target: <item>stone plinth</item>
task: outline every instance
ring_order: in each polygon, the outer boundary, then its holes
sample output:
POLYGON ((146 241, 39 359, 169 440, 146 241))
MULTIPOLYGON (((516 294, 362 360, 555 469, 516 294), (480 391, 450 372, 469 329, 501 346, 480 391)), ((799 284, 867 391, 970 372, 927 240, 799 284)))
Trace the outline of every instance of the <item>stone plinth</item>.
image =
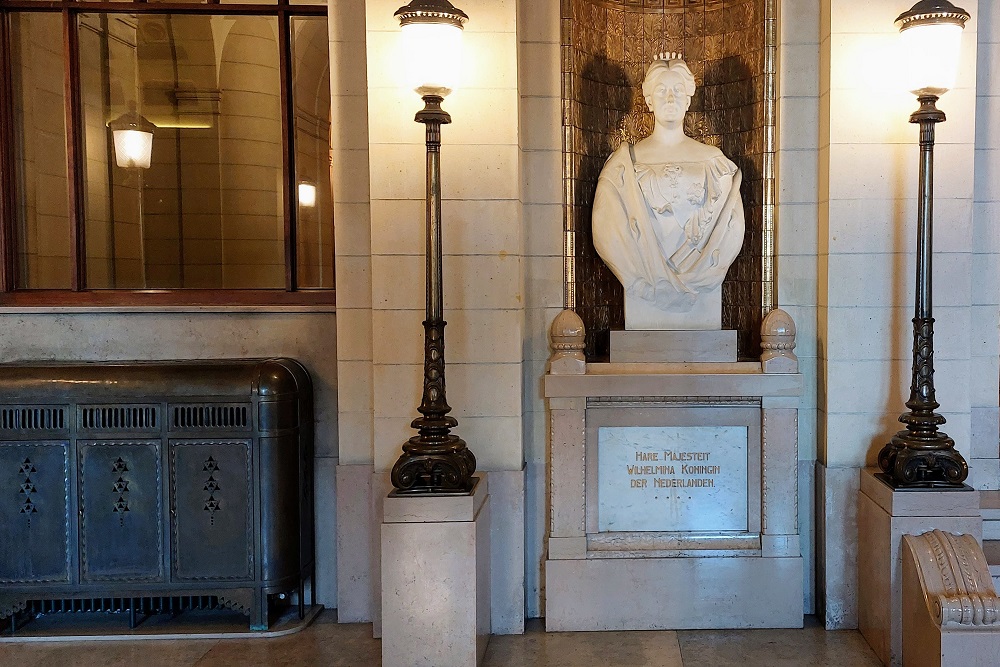
POLYGON ((884 665, 902 666, 902 567, 901 548, 903 535, 919 535, 935 529, 957 534, 968 534, 980 541, 982 528, 978 491, 909 490, 897 491, 875 476, 877 469, 863 469, 861 475, 858 514, 858 553, 859 629, 884 665))
POLYGON ((549 559, 546 563, 546 631, 561 631, 760 628, 801 628, 803 623, 802 598, 803 575, 802 558, 720 557, 549 559))
POLYGON ((601 373, 607 369, 589 364, 587 375, 547 376, 545 386, 551 413, 551 471, 548 552, 546 563, 546 629, 556 631, 797 627, 803 626, 802 569, 797 522, 797 476, 796 409, 801 377, 743 373, 740 364, 699 374, 684 366, 664 373, 601 373), (753 398, 720 398, 719 385, 731 390, 743 387, 753 398), (660 450, 643 445, 642 434, 650 430, 660 450), (616 448, 610 440, 622 431, 628 440, 616 448), (612 456, 601 475, 602 454, 612 456), (717 432, 725 436, 716 442, 704 436, 717 432), (669 396, 684 396, 680 405, 669 400, 669 396), (720 514, 720 504, 732 510, 720 514), (690 436, 673 437, 690 429, 690 436))
POLYGON ((385 498, 381 540, 382 604, 382 664, 387 667, 466 667, 481 664, 490 635, 490 510, 486 475, 477 475, 478 481, 471 495, 406 496, 385 498))
POLYGON ((615 363, 645 362, 737 362, 737 332, 733 330, 693 331, 616 330, 610 332, 610 362, 615 363))
MULTIPOLYGON (((553 329, 553 359, 543 385, 550 414, 549 514, 545 576, 546 629, 554 631, 797 627, 803 626, 803 560, 800 553, 797 502, 797 411, 803 384, 795 366, 793 328, 779 331, 783 363, 745 362, 666 362, 586 363, 583 358, 583 328, 567 313, 553 329)), ((653 332, 623 332, 625 337, 653 332)), ((696 336, 731 332, 694 332, 696 336)))
POLYGON ((683 312, 664 310, 641 298, 626 294, 624 302, 626 329, 631 330, 720 330, 722 323, 722 288, 721 286, 699 293, 697 300, 691 309, 683 312))

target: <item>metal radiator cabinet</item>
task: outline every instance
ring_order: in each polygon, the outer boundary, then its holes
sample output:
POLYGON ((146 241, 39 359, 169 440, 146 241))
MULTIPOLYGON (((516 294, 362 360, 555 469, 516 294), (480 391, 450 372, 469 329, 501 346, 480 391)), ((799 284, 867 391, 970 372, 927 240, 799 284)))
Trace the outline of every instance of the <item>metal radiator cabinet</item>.
POLYGON ((304 367, 290 358, 244 360, 0 365, 0 619, 14 615, 31 601, 113 598, 125 600, 114 608, 134 610, 137 600, 168 597, 215 598, 215 604, 248 614, 253 629, 267 629, 269 595, 297 591, 302 615, 305 582, 313 580, 314 560, 312 473, 313 447, 313 402, 311 381, 304 367))

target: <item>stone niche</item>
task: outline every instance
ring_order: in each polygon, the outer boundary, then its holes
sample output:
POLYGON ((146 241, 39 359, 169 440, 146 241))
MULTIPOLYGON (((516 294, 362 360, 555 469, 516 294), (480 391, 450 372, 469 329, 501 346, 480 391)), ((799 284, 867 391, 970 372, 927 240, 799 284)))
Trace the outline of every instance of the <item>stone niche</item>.
POLYGON ((562 0, 564 172, 569 302, 582 319, 587 329, 586 357, 592 361, 608 359, 610 331, 624 328, 622 286, 594 250, 591 234, 591 213, 598 176, 608 156, 625 140, 633 142, 650 134, 654 121, 642 98, 641 85, 647 66, 659 52, 681 52, 699 84, 685 122, 685 132, 696 140, 719 147, 743 172, 741 191, 746 219, 745 242, 722 287, 722 327, 739 332, 739 358, 752 359, 759 355, 759 331, 763 310, 774 306, 773 253, 775 51, 776 19, 773 3, 762 0, 562 0))
POLYGON ((797 522, 797 410, 803 383, 794 354, 794 324, 785 312, 775 309, 764 320, 761 332, 763 353, 758 361, 587 363, 584 357, 584 323, 570 309, 558 315, 552 327, 552 355, 543 387, 550 411, 549 512, 545 574, 545 628, 554 631, 783 627, 803 626, 803 570, 797 522))

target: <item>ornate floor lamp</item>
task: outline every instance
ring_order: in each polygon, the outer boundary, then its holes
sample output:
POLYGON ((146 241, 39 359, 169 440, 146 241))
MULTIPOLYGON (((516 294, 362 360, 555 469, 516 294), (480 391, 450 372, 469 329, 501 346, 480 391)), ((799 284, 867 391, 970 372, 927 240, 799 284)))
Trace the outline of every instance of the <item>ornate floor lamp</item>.
POLYGON ((395 489, 392 494, 467 493, 473 489, 476 459, 461 438, 450 432, 459 422, 451 416, 445 393, 444 322, 443 316, 440 148, 441 144, 441 125, 451 123, 451 116, 440 107, 444 97, 454 89, 461 64, 462 29, 469 16, 446 0, 414 0, 394 13, 402 28, 405 69, 411 86, 421 96, 426 106, 415 115, 415 121, 426 127, 426 303, 423 391, 418 417, 410 425, 419 432, 402 446, 403 452, 392 468, 391 481, 395 489))
POLYGON ((921 0, 897 18, 911 76, 910 89, 918 98, 921 107, 911 115, 910 122, 920 125, 919 141, 920 145, 915 310, 913 321, 913 346, 912 377, 909 400, 905 404, 909 410, 898 418, 907 428, 898 432, 880 452, 878 461, 886 479, 896 488, 961 488, 968 475, 968 464, 955 448, 953 439, 937 428, 947 420, 933 411, 938 408, 933 381, 932 249, 933 195, 933 150, 935 139, 935 124, 946 121, 945 114, 935 106, 939 97, 955 84, 961 38, 969 13, 945 0, 921 0))

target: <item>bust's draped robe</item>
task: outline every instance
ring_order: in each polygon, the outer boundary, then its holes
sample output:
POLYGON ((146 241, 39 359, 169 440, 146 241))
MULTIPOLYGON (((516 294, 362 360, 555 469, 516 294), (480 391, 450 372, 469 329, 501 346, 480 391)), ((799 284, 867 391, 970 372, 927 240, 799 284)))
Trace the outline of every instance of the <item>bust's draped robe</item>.
POLYGON ((721 285, 731 264, 741 249, 745 228, 743 208, 740 195, 741 173, 733 162, 720 153, 703 161, 650 164, 635 163, 633 145, 624 142, 607 160, 599 179, 593 207, 592 234, 596 249, 621 282, 627 294, 647 301, 663 310, 685 312, 691 309, 700 292, 711 290, 721 285))

